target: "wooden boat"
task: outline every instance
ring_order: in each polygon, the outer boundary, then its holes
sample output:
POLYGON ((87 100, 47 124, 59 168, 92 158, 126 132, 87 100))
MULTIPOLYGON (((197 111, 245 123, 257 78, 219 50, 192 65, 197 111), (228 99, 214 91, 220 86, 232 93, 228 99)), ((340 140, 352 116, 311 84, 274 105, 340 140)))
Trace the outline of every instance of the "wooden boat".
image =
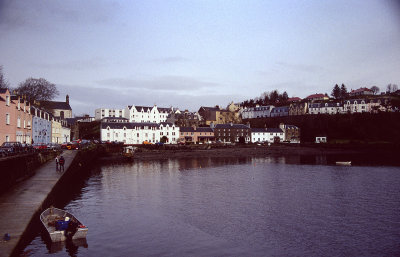
POLYGON ((124 157, 129 158, 133 158, 134 154, 135 150, 136 152, 136 147, 131 146, 127 146, 123 148, 123 153, 122 153, 124 157))
POLYGON ((76 240, 74 239, 86 238, 88 228, 81 223, 77 218, 68 212, 54 207, 50 207, 41 213, 40 218, 41 221, 48 233, 52 242, 60 242, 69 239, 76 240))
POLYGON ((351 166, 351 161, 338 161, 337 160, 336 165, 343 166, 351 166))

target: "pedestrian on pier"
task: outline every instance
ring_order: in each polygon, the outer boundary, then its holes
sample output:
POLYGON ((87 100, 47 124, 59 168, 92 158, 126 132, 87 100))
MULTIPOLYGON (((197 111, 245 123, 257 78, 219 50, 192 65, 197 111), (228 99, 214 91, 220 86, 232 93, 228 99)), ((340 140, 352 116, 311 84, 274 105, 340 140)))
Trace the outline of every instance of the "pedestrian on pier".
POLYGON ((60 172, 61 170, 64 171, 64 166, 65 160, 63 156, 60 156, 59 160, 60 172))
POLYGON ((55 159, 56 165, 56 170, 58 170, 59 166, 59 161, 60 157, 58 154, 55 159))

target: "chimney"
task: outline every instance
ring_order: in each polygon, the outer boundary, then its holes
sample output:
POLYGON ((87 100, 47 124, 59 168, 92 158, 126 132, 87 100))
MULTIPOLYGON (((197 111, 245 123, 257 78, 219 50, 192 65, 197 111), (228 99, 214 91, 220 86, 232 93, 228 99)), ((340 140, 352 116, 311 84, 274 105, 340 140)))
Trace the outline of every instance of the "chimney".
POLYGON ((66 95, 66 103, 69 104, 69 95, 66 95))

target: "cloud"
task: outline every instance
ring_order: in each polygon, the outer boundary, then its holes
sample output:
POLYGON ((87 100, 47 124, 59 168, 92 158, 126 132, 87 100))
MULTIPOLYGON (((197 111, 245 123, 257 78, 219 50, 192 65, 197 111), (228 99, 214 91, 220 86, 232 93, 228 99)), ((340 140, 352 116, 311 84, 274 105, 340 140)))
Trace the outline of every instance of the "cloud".
POLYGON ((322 71, 324 69, 320 66, 314 65, 301 64, 297 64, 282 62, 277 62, 276 64, 282 67, 290 69, 296 71, 305 72, 309 72, 309 73, 322 71))
POLYGON ((50 1, 34 0, 24 1, 0 0, 0 25, 8 29, 23 28, 34 28, 51 27, 55 29, 60 27, 60 23, 77 24, 77 25, 81 24, 106 23, 114 19, 116 11, 121 8, 117 2, 109 2, 97 0, 77 1, 79 0, 59 1, 50 1))
POLYGON ((47 69, 51 69, 70 70, 74 70, 78 71, 92 69, 97 69, 105 67, 108 65, 107 61, 103 58, 98 57, 96 58, 78 60, 74 60, 65 62, 51 63, 32 63, 37 67, 47 69))
POLYGON ((217 104, 224 106, 232 101, 236 102, 243 101, 242 96, 230 94, 201 94, 191 95, 181 91, 181 95, 171 91, 160 91, 144 90, 140 88, 135 88, 128 90, 122 90, 117 87, 102 88, 100 89, 94 86, 74 85, 68 85, 64 84, 58 86, 60 93, 59 100, 64 100, 67 93, 70 97, 70 104, 75 115, 86 113, 93 115, 96 108, 115 108, 120 109, 133 104, 137 105, 150 106, 156 105, 160 107, 176 107, 183 110, 188 109, 191 111, 197 111, 202 106, 214 106, 217 104))
POLYGON ((170 63, 176 63, 189 62, 190 60, 186 58, 178 56, 173 56, 175 57, 169 57, 154 59, 153 61, 157 63, 167 64, 170 63))
POLYGON ((151 91, 171 91, 175 92, 184 91, 198 91, 201 89, 218 87, 219 85, 215 83, 203 81, 188 77, 180 76, 162 76, 149 79, 137 79, 117 78, 113 78, 96 81, 97 84, 101 86, 136 89, 145 89, 151 91))

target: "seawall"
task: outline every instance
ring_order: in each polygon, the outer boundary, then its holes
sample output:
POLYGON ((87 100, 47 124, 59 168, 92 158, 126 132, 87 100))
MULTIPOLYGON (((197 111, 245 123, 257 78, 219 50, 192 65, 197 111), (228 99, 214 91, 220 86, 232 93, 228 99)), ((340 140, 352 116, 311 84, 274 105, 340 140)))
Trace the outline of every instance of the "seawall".
POLYGON ((66 160, 64 172, 56 171, 54 161, 46 163, 36 170, 32 176, 12 187, 0 196, 0 234, 3 238, 4 233, 9 233, 12 238, 8 241, 2 241, 0 244, 0 257, 7 256, 19 256, 21 252, 31 240, 38 228, 37 226, 40 214, 44 210, 54 203, 57 198, 74 178, 78 172, 84 172, 97 156, 96 147, 77 151, 66 151, 62 154, 66 160))

